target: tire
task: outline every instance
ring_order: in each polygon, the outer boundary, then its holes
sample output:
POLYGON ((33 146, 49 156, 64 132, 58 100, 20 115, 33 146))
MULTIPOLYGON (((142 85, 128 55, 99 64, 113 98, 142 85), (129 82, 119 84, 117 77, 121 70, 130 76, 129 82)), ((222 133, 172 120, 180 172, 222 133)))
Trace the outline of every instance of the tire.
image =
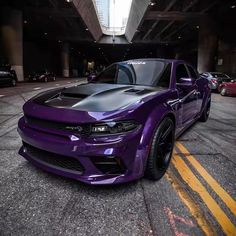
POLYGON ((205 107, 199 119, 199 121, 204 122, 206 122, 208 120, 210 112, 211 101, 208 101, 208 103, 205 107))
POLYGON ((151 180, 159 180, 165 173, 169 165, 171 159, 174 146, 175 134, 175 127, 174 123, 171 118, 167 117, 160 123, 160 124, 156 130, 153 138, 149 155, 146 166, 145 173, 145 177, 151 180))
POLYGON ((220 92, 221 96, 226 96, 227 92, 226 88, 224 87, 222 88, 221 88, 220 92))

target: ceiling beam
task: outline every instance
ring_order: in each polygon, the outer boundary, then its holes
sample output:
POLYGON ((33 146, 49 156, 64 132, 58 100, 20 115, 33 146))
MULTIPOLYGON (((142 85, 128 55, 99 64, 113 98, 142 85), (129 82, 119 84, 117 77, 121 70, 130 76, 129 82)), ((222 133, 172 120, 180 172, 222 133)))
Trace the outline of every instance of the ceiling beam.
POLYGON ((168 21, 172 20, 176 21, 180 21, 196 19, 203 17, 204 15, 203 13, 195 12, 187 12, 173 11, 169 12, 155 11, 151 11, 147 13, 145 17, 146 20, 164 20, 168 21))
MULTIPOLYGON (((156 20, 152 25, 151 27, 146 33, 143 37, 142 39, 145 40, 153 30, 158 25, 160 21, 158 20, 156 20)), ((172 0, 167 6, 163 12, 168 12, 174 5, 177 1, 178 0, 172 0)))
POLYGON ((60 9, 55 8, 43 7, 38 8, 32 7, 25 7, 24 10, 24 12, 27 14, 50 16, 57 18, 55 17, 66 18, 78 18, 79 16, 79 15, 74 9, 70 8, 58 8, 60 9))
POLYGON ((132 2, 130 11, 126 28, 125 35, 128 41, 131 43, 137 30, 142 23, 144 19, 144 16, 150 5, 150 0, 133 0, 132 2))
MULTIPOLYGON (((175 23, 175 20, 174 20, 170 22, 154 37, 154 40, 159 38, 161 35, 162 34, 171 26, 175 23)), ((197 4, 199 0, 194 0, 192 1, 184 8, 182 12, 186 12, 190 9, 196 4, 197 4)))
MULTIPOLYGON (((171 32, 167 35, 165 36, 163 40, 170 40, 168 39, 177 33, 185 28, 188 24, 189 23, 184 23, 184 24, 175 30, 171 32)), ((205 8, 200 11, 200 14, 203 14, 205 16, 207 15, 203 13, 205 13, 206 12, 213 7, 220 1, 218 0, 215 1, 210 4, 205 8)))
POLYGON ((77 11, 81 17, 84 23, 88 29, 92 36, 95 41, 98 41, 101 37, 103 35, 102 31, 97 14, 97 12, 94 5, 93 0, 72 0, 72 3, 74 7, 77 11))

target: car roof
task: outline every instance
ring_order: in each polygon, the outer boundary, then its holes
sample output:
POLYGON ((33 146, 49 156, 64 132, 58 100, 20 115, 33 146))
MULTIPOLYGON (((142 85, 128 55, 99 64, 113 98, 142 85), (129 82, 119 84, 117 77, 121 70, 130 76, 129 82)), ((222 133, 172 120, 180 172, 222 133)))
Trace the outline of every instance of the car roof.
POLYGON ((116 62, 119 63, 124 63, 138 61, 161 61, 169 63, 184 63, 188 64, 188 63, 182 60, 172 59, 156 58, 140 58, 138 59, 133 59, 124 61, 116 62))

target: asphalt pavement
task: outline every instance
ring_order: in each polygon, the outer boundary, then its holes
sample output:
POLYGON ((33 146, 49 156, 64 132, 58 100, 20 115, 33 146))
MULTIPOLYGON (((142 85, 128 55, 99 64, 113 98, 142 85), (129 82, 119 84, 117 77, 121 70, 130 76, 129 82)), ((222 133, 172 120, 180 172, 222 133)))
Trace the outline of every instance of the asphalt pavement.
POLYGON ((172 162, 167 174, 160 181, 156 182, 143 179, 130 183, 117 186, 92 186, 44 172, 28 163, 25 159, 18 155, 18 151, 21 145, 21 140, 16 130, 18 120, 22 115, 22 106, 26 100, 39 92, 51 88, 84 82, 84 79, 69 79, 46 83, 21 83, 15 88, 0 88, 0 235, 84 235, 183 235, 236 235, 236 97, 223 97, 218 94, 212 94, 212 107, 208 122, 204 123, 197 122, 177 140, 172 162))

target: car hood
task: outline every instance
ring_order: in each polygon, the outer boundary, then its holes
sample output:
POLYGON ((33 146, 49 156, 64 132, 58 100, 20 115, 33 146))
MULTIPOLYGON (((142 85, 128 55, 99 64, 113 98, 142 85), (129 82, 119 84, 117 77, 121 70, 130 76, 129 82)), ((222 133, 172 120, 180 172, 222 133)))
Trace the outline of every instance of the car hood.
POLYGON ((129 107, 130 105, 139 103, 148 97, 164 90, 163 88, 157 88, 146 86, 124 85, 111 84, 93 83, 89 83, 66 88, 52 92, 47 92, 33 99, 33 101, 41 105, 44 105, 48 107, 61 108, 90 112, 106 112, 123 109, 129 107))

